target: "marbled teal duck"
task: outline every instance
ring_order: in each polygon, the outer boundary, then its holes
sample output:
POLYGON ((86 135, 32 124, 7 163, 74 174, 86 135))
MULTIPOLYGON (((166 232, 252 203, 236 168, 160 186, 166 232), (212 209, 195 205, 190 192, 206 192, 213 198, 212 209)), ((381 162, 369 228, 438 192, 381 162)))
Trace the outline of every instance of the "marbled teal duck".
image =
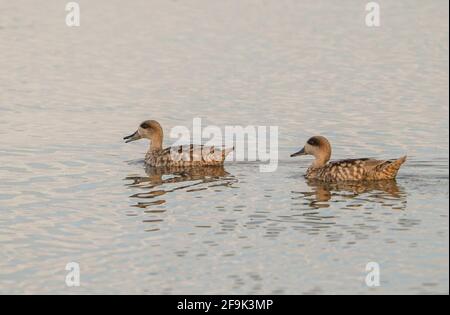
POLYGON ((161 126, 156 120, 149 120, 140 124, 140 125, 137 131, 131 135, 124 138, 127 143, 144 138, 150 140, 150 147, 145 157, 145 163, 150 166, 155 167, 192 167, 215 166, 220 166, 224 163, 226 156, 234 150, 234 148, 224 149, 226 148, 219 149, 212 147, 190 144, 192 145, 178 146, 162 149, 164 132, 161 126))
POLYGON ((307 169, 306 176, 307 179, 319 180, 327 182, 348 181, 381 180, 391 180, 395 178, 401 166, 406 160, 406 156, 400 158, 395 160, 378 160, 366 158, 356 159, 351 159, 329 162, 332 150, 329 142, 324 136, 314 136, 308 140, 304 148, 290 157, 305 155, 313 155, 315 159, 311 166, 307 169))

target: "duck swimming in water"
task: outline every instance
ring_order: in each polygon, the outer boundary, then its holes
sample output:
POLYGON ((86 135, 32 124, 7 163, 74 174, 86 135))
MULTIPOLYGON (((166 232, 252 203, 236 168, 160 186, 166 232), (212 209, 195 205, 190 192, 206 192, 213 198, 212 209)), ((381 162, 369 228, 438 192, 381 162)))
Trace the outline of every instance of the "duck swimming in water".
POLYGON ((170 147, 165 149, 162 146, 164 133, 160 124, 154 120, 148 120, 141 123, 137 131, 131 135, 124 138, 127 143, 145 138, 150 140, 150 147, 145 157, 145 163, 150 166, 155 167, 192 167, 215 166, 219 166, 223 165, 226 156, 234 150, 234 148, 228 149, 218 149, 201 145, 192 145, 170 147))
POLYGON ((329 142, 324 136, 314 136, 308 140, 303 149, 296 153, 291 155, 291 157, 306 155, 312 155, 316 158, 313 163, 308 169, 305 176, 308 179, 325 181, 326 182, 349 181, 380 180, 391 180, 395 178, 401 166, 406 160, 406 156, 400 158, 395 160, 378 160, 366 158, 358 159, 351 159, 329 162, 332 150, 329 142))

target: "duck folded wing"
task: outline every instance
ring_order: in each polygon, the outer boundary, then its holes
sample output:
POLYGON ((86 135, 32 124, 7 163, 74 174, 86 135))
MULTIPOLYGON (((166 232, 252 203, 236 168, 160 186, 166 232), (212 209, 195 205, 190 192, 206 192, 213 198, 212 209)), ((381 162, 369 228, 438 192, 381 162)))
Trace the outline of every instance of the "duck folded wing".
POLYGON ((192 145, 186 145, 171 147, 166 149, 162 151, 160 155, 163 156, 170 157, 171 162, 179 162, 202 163, 220 163, 224 161, 226 157, 232 150, 221 149, 211 146, 196 145, 190 144, 192 145))
POLYGON ((406 160, 406 156, 405 156, 395 160, 380 161, 376 161, 379 162, 371 168, 367 170, 367 179, 383 180, 386 179, 395 179, 399 170, 402 165, 406 160))
POLYGON ((377 161, 366 159, 348 159, 346 160, 334 161, 329 163, 317 171, 318 178, 327 181, 346 181, 363 180, 367 171, 367 168, 379 161, 377 161))

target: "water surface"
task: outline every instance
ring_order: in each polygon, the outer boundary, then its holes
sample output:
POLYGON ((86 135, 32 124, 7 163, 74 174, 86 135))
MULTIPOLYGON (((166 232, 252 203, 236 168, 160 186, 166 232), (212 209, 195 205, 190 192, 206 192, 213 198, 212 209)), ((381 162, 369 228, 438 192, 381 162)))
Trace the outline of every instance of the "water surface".
POLYGON ((364 1, 145 1, 81 1, 81 28, 67 28, 62 1, 0 1, 0 168, 0 293, 175 293, 314 294, 345 293, 448 293, 449 232, 448 113, 448 1, 381 1, 382 25, 378 30, 364 26, 364 1), (148 144, 142 142, 125 145, 120 139, 134 130, 143 119, 158 119, 167 131, 178 125, 191 126, 193 117, 202 117, 204 125, 279 125, 279 167, 275 173, 259 173, 259 163, 230 162, 222 169, 171 173, 146 169, 142 159, 148 144), (394 158, 408 153, 408 159, 395 182, 329 185, 308 182, 302 177, 311 160, 288 158, 313 134, 325 134, 333 144, 333 158, 365 157, 394 158), (366 263, 376 261, 381 266, 381 287, 369 289, 364 283, 366 263), (66 264, 73 261, 81 264, 81 288, 65 287, 66 264))

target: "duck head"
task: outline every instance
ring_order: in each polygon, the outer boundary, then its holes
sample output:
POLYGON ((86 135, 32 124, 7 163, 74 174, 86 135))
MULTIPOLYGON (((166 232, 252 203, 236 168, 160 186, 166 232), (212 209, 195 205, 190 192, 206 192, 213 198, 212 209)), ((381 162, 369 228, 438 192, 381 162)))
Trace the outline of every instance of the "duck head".
POLYGON ((331 146, 329 142, 325 137, 321 136, 315 136, 310 138, 302 149, 298 152, 291 155, 291 157, 294 157, 306 155, 311 155, 315 157, 315 160, 312 167, 320 167, 326 164, 330 160, 332 151, 331 146))
POLYGON ((162 148, 163 130, 161 126, 157 121, 153 120, 149 120, 142 122, 136 132, 124 138, 126 144, 127 143, 141 139, 149 139, 151 142, 151 147, 157 149, 162 148))

